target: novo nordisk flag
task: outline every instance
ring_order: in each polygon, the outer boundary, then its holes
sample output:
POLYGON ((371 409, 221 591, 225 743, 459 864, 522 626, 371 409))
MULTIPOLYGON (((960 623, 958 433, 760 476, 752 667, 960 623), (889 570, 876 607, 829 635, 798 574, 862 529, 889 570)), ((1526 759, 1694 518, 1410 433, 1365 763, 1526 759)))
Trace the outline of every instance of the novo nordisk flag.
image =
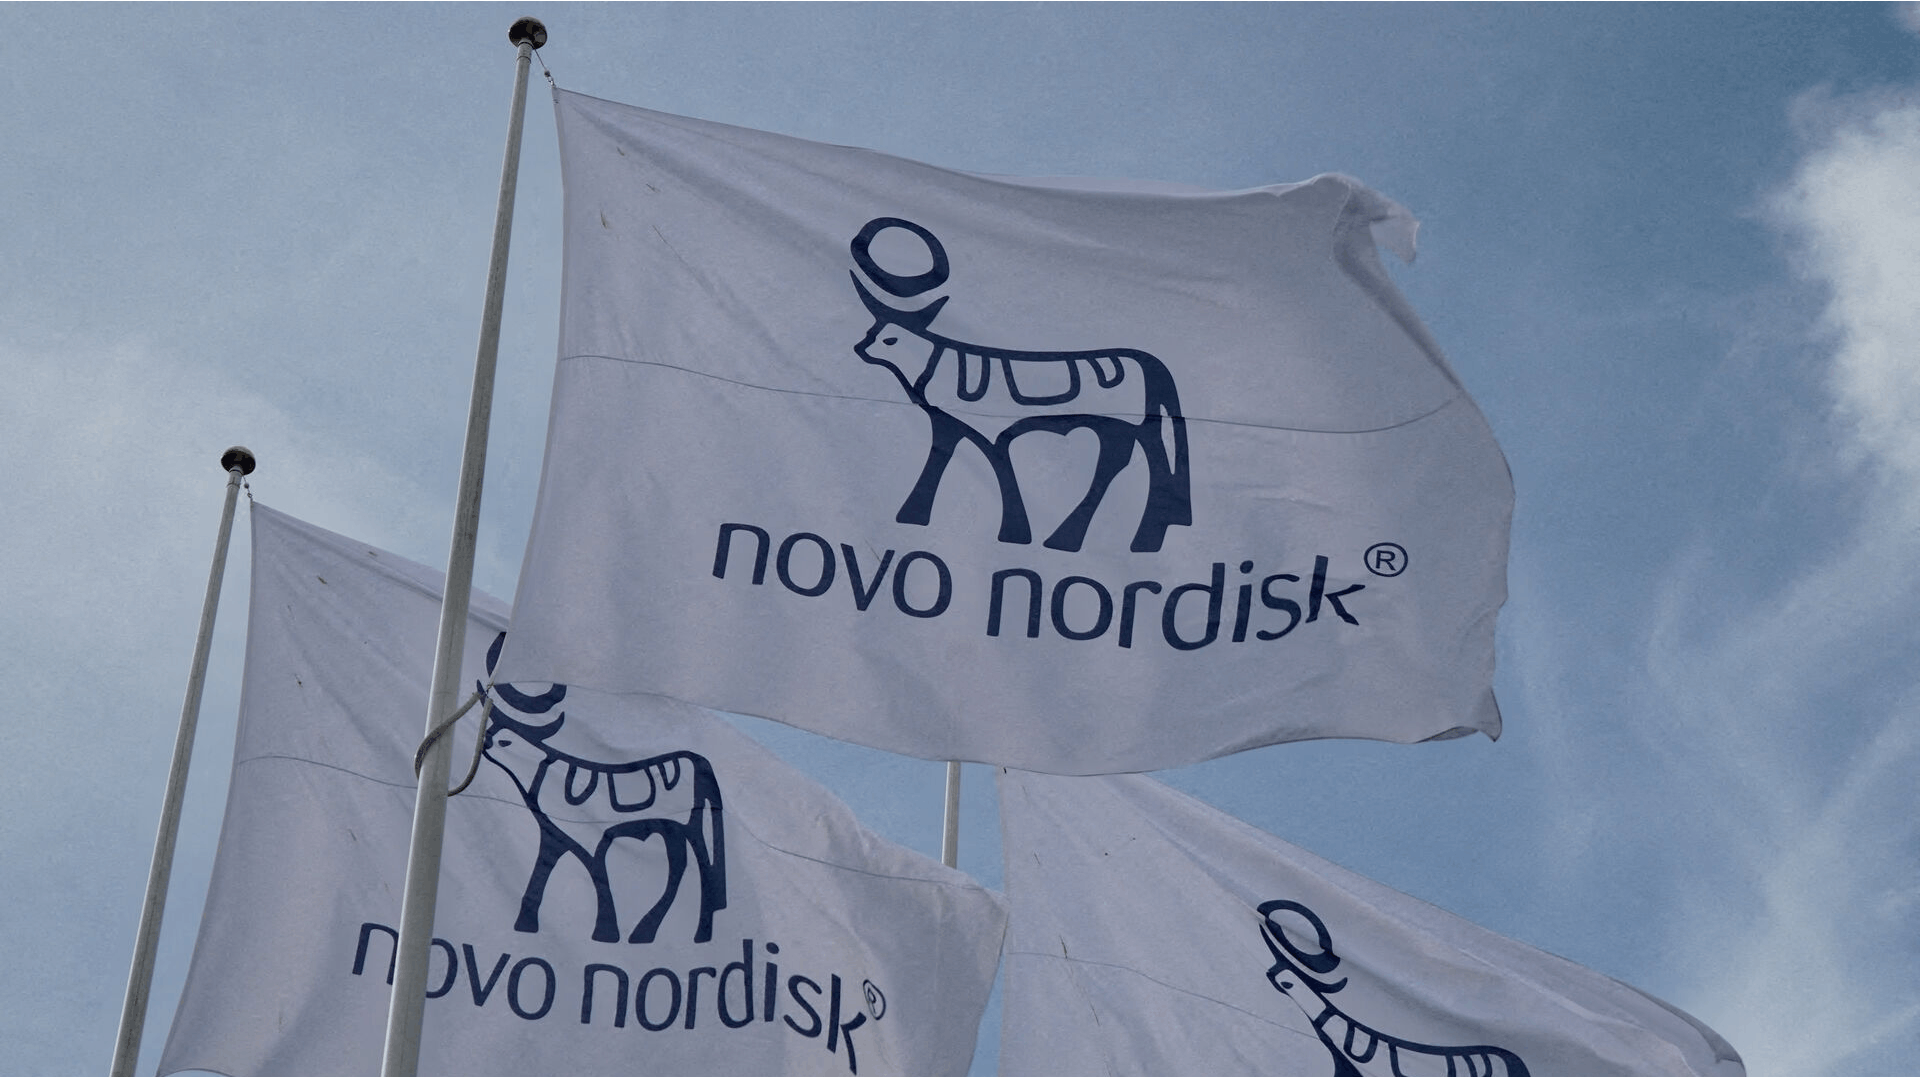
POLYGON ((1282 1074, 1300 1077, 1744 1077, 1738 1054, 1722 1038, 1683 1012, 1616 980, 1482 928, 1312 855, 1144 776, 1066 778, 1007 771, 999 779, 1011 920, 1006 946, 1000 1073, 1005 1077, 1157 1077, 1168 1074, 1282 1074))
POLYGON ((1504 598, 1511 481, 1485 421, 1379 265, 1376 237, 1410 256, 1414 224, 1402 209, 1344 177, 1227 193, 1131 183, 991 178, 560 93, 556 96, 566 195, 565 285, 558 368, 543 481, 503 669, 508 675, 670 695, 904 753, 1078 774, 1167 767, 1277 741, 1333 736, 1412 741, 1500 728, 1491 688, 1495 617, 1504 598))
MULTIPOLYGON (((715 717, 685 705, 616 700, 561 686, 495 684, 477 780, 451 803, 429 972, 421 1072, 510 1076, 570 1073, 964 1074, 1004 933, 1002 902, 964 876, 873 836, 836 799, 715 717)), ((253 585, 242 713, 225 821, 194 959, 159 1072, 199 1068, 239 1077, 285 1074, 363 1076, 379 1071, 415 784, 409 770, 424 708, 439 606, 440 574, 256 506, 253 585)), ((505 612, 497 602, 475 596, 465 681, 482 682, 505 612)), ((463 759, 476 723, 467 721, 455 738, 463 759)))

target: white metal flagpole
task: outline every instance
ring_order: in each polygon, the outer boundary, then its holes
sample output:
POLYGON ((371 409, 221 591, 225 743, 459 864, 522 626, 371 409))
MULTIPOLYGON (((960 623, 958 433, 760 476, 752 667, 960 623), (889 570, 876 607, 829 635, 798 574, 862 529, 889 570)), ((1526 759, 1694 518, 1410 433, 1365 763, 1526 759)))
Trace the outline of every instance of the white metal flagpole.
POLYGON ((949 868, 957 868, 961 772, 961 764, 957 761, 948 761, 946 770, 945 803, 942 848, 942 863, 949 868))
POLYGON ((219 461, 227 476, 225 499, 165 793, 110 1074, 114 1077, 132 1077, 140 1050, 157 947, 169 885, 180 814, 192 753, 213 631, 222 585, 238 491, 243 478, 255 470, 256 460, 247 449, 235 445, 223 453, 219 461))
MULTIPOLYGON (((456 505, 456 510, 426 723, 428 737, 456 707, 469 606, 477 532, 527 86, 533 50, 547 43, 547 31, 538 20, 524 17, 512 23, 508 39, 519 48, 493 242, 456 505)), ((438 887, 450 764, 450 737, 435 737, 420 760, 407 875, 404 889, 395 977, 390 1002, 382 1066, 383 1077, 414 1077, 418 1068, 428 958, 438 887)))

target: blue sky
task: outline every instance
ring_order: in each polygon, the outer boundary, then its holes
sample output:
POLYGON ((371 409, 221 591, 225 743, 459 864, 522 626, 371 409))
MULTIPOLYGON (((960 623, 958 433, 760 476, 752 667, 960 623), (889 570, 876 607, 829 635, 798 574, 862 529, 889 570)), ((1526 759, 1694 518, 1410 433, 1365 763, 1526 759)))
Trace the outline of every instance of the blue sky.
MULTIPOLYGON (((1415 747, 1343 742, 1276 746, 1166 775, 1180 788, 1378 880, 1666 997, 1724 1033, 1758 1077, 1904 1073, 1920 1043, 1920 619, 1920 15, 1909 5, 555 7, 534 8, 553 34, 544 56, 562 87, 654 108, 986 172, 1120 176, 1232 188, 1345 171, 1422 217, 1420 259, 1393 272, 1493 424, 1516 478, 1517 504, 1497 681, 1507 735, 1415 747)), ((0 942, 8 956, 0 1024, 11 1073, 62 1074, 106 1067, 222 488, 218 453, 239 441, 261 457, 253 491, 276 508, 428 563, 443 563, 512 70, 505 32, 515 8, 6 6, 16 37, 0 99, 0 425, 0 576, 14 746, 0 798, 0 942)), ((530 105, 480 557, 480 586, 511 596, 539 472, 558 302, 560 204, 551 110, 537 82, 530 105)), ((246 575, 243 541, 228 578, 146 1054, 152 1067, 184 968, 217 830, 237 695, 246 575)), ((938 850, 939 769, 755 723, 753 729, 897 841, 938 850)), ((987 770, 969 767, 961 865, 997 887, 999 846, 987 770)))

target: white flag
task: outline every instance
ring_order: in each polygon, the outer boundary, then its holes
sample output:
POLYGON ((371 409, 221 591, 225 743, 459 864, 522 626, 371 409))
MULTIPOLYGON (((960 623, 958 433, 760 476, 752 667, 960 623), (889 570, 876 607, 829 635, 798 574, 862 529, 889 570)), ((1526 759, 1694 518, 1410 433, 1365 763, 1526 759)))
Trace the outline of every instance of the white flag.
POLYGON ((1483 418, 1379 265, 1376 236, 1411 255, 1413 223, 1403 210, 1345 177, 1226 193, 1133 183, 993 178, 563 94, 556 96, 566 192, 565 284, 558 368, 543 481, 503 673, 671 696, 908 754, 1080 773, 1162 768, 1279 741, 1331 736, 1413 741, 1500 728, 1491 688, 1495 617, 1504 597, 1511 480, 1483 418))
MULTIPOLYGON (((720 719, 685 705, 610 698, 559 686, 494 684, 477 780, 450 804, 422 1044, 422 1073, 490 1075, 605 1073, 963 1074, 968 1068, 1004 931, 1004 905, 965 876, 875 837, 828 791, 783 765, 720 719)), ((439 605, 440 574, 256 506, 253 585, 242 713, 226 817, 196 951, 159 1073, 198 1068, 235 1076, 375 1074, 381 1057, 415 786, 410 768, 424 711, 439 605)), ((496 601, 475 596, 465 681, 480 684, 506 611, 496 601)), ((477 715, 455 737, 464 759, 477 715)))
POLYGON ((1000 1065, 1002 1077, 1106 1077, 1253 1073, 1316 1077, 1744 1077, 1732 1047, 1694 1018, 1621 982, 1500 935, 1332 864, 1143 776, 1066 778, 1004 771, 999 782, 1010 907, 1000 1065))

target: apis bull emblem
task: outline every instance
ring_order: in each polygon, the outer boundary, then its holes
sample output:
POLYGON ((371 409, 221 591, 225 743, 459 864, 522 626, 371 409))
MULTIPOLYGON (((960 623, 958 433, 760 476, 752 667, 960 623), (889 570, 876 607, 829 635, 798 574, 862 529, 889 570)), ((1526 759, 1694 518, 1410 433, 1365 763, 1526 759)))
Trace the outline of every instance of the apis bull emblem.
POLYGON ((1328 1000, 1347 986, 1347 979, 1333 980, 1326 978, 1342 960, 1333 952, 1331 936, 1323 920, 1307 906, 1290 900, 1269 900, 1257 908, 1262 917, 1262 937, 1275 961, 1266 975, 1274 988, 1294 1002, 1311 1021, 1318 1038, 1333 1058, 1334 1077, 1406 1077, 1410 1074, 1445 1074, 1449 1077, 1530 1077, 1527 1066, 1517 1054, 1503 1048, 1485 1045, 1450 1047, 1423 1044, 1381 1032, 1353 1018, 1328 1000), (1313 950, 1297 944, 1291 935, 1312 936, 1313 950))
MULTIPOLYGON (((626 936, 629 943, 651 943, 676 899, 690 865, 698 885, 700 905, 694 942, 707 942, 712 938, 714 914, 727 906, 722 794, 708 759, 690 751, 675 751, 635 760, 610 763, 573 756, 548 743, 567 720, 564 712, 543 723, 526 717, 550 713, 566 698, 567 686, 557 684, 539 695, 527 695, 506 684, 491 686, 483 748, 485 757, 508 776, 539 825, 540 845, 522 897, 515 930, 539 932, 541 906, 551 874, 562 861, 571 857, 587 874, 597 898, 592 939, 611 943, 621 939, 622 925, 609 872, 608 856, 620 842, 659 840, 666 856, 666 874, 657 898, 626 936)), ((504 641, 503 632, 488 650, 487 669, 491 675, 504 641)))
MULTIPOLYGON (((1114 479, 1139 455, 1147 471, 1148 493, 1130 548, 1135 552, 1158 552, 1170 526, 1192 524, 1186 427, 1174 380, 1161 360, 1144 350, 1121 348, 1063 351, 1020 350, 967 343, 935 332, 930 325, 948 300, 946 296, 911 311, 882 302, 852 273, 856 292, 875 320, 854 351, 862 360, 891 370, 909 399, 926 413, 931 427, 930 447, 919 477, 898 512, 896 522, 927 525, 942 476, 960 444, 973 444, 991 465, 1002 501, 998 541, 1022 544, 1032 542, 1025 501, 1009 450, 1016 439, 1036 431, 1063 436, 1085 428, 1097 436, 1099 449, 1091 482, 1080 500, 1042 544, 1069 553, 1081 549, 1088 527, 1114 479)), ((904 218, 882 217, 870 221, 850 244, 854 261, 884 292, 909 299, 944 283, 950 273, 945 249, 930 231, 904 218), (888 229, 903 229, 922 240, 933 259, 932 269, 912 277, 886 272, 871 255, 871 241, 888 229)))

